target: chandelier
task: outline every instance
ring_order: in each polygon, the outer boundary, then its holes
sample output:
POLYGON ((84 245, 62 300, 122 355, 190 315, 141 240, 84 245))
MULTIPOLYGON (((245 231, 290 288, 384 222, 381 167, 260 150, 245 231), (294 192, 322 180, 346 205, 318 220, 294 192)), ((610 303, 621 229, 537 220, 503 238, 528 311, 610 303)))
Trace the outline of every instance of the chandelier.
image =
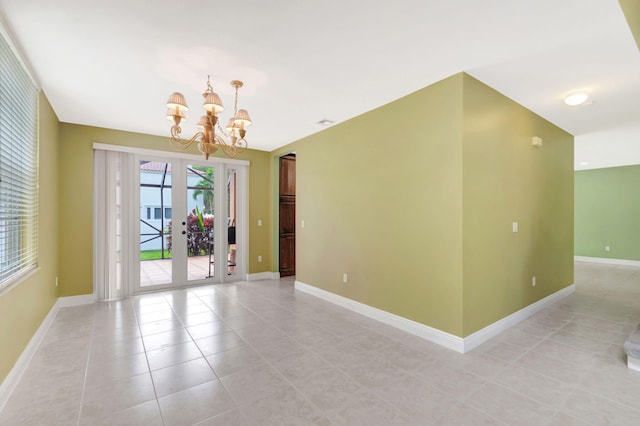
POLYGON ((207 160, 220 147, 227 157, 233 158, 247 149, 246 132, 245 127, 252 124, 251 120, 247 111, 243 109, 238 110, 238 89, 243 86, 243 82, 238 80, 231 81, 231 85, 235 90, 234 116, 229 120, 224 131, 219 123, 218 113, 225 109, 218 94, 214 92, 210 82, 210 76, 208 76, 206 90, 202 95, 204 99, 203 107, 206 113, 201 117, 196 125, 199 129, 188 141, 180 138, 181 129, 180 124, 185 118, 184 112, 188 110, 185 98, 182 93, 174 92, 167 101, 167 119, 173 122, 170 141, 175 147, 186 149, 194 142, 198 142, 198 148, 207 160), (216 126, 220 133, 216 135, 216 126))

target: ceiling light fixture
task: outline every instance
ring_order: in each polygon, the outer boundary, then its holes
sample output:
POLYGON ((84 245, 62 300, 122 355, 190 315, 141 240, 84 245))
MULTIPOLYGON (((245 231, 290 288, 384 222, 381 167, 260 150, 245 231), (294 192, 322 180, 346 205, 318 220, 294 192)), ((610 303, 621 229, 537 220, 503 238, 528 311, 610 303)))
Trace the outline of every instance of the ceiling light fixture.
POLYGON ((220 147, 227 157, 234 158, 247 149, 248 145, 245 138, 246 132, 245 127, 253 124, 247 111, 243 109, 238 110, 238 89, 243 86, 243 81, 233 80, 231 84, 235 91, 234 115, 229 120, 224 130, 220 127, 218 113, 225 109, 218 94, 214 92, 210 82, 210 76, 208 76, 206 90, 202 95, 204 99, 203 107, 207 114, 202 116, 196 125, 201 130, 197 132, 188 140, 180 139, 181 128, 180 124, 185 118, 184 112, 188 110, 185 98, 181 93, 176 92, 171 95, 167 102, 167 119, 173 122, 170 141, 173 145, 182 149, 188 148, 193 142, 198 141, 198 148, 207 160, 220 147), (215 132, 216 126, 221 134, 228 138, 229 142, 215 132))
POLYGON ((577 106, 582 105, 586 103, 589 97, 587 93, 583 92, 577 92, 569 95, 565 97, 564 101, 566 105, 573 106, 577 106))

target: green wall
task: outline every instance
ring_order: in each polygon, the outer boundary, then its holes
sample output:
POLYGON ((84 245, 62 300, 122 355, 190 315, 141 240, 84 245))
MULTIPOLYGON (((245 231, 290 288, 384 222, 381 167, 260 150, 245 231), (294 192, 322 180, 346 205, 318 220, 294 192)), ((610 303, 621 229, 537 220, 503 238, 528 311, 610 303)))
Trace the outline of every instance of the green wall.
POLYGON ((464 335, 468 335, 573 283, 573 136, 545 120, 470 76, 465 75, 464 82, 463 227, 464 233, 464 335), (540 148, 532 146, 532 136, 542 137, 543 144, 540 148), (513 233, 512 222, 518 222, 519 232, 513 233), (532 286, 532 276, 536 276, 536 287, 532 286))
POLYGON ((56 224, 57 220, 57 170, 58 120, 45 96, 41 93, 39 99, 39 203, 40 207, 39 224, 39 254, 38 269, 20 284, 0 297, 0 383, 4 380, 55 302, 57 295, 55 283, 58 253, 57 245, 58 233, 56 224))
POLYGON ((464 337, 573 283, 573 137, 466 74, 460 73, 384 106, 272 152, 275 157, 294 150, 297 156, 297 280, 458 336, 464 337), (544 147, 536 148, 531 145, 533 135, 543 138, 544 147), (520 222, 520 233, 511 231, 514 220, 520 222), (536 287, 530 286, 533 274, 538 278, 536 287), (349 283, 341 283, 344 272, 348 274, 349 283))
POLYGON ((462 75, 457 75, 389 104, 305 139, 296 147, 297 163, 297 219, 305 221, 305 228, 298 228, 296 234, 297 280, 453 334, 462 333, 462 141, 462 75), (342 283, 343 273, 348 273, 349 283, 342 283))
POLYGON ((575 172, 575 255, 582 256, 635 260, 640 260, 640 245, 637 237, 640 233, 640 166, 629 166, 579 171, 575 172), (610 252, 605 250, 606 245, 610 246, 610 252))
MULTIPOLYGON (((60 257, 58 266, 59 270, 59 296, 69 296, 93 293, 92 277, 93 165, 93 151, 92 147, 94 142, 174 152, 170 146, 168 138, 65 123, 61 123, 59 141, 60 145, 59 158, 59 214, 58 227, 60 235, 59 242, 60 257)), ((272 220, 269 196, 269 180, 265 178, 270 171, 271 156, 265 151, 248 150, 236 158, 250 161, 249 174, 249 273, 254 273, 270 271, 271 259, 270 237, 272 220), (257 219, 262 219, 264 226, 257 227, 257 219), (258 264, 257 259, 259 255, 263 256, 263 262, 258 264)), ((198 154, 195 144, 186 152, 194 154, 198 154)))

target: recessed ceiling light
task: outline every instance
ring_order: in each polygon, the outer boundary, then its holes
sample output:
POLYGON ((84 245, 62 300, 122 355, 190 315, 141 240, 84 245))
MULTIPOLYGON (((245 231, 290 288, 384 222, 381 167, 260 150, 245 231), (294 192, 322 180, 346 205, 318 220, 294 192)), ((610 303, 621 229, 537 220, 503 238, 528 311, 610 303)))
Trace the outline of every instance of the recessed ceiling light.
POLYGON ((572 106, 577 106, 586 103, 589 97, 587 93, 581 92, 576 92, 565 97, 564 101, 567 105, 572 106))
POLYGON ((318 124, 325 127, 329 126, 335 123, 333 122, 335 121, 327 119, 323 119, 317 122, 317 124, 318 124))
POLYGON ((580 162, 579 165, 581 166, 585 166, 589 165, 589 162, 583 161, 584 162, 580 162))

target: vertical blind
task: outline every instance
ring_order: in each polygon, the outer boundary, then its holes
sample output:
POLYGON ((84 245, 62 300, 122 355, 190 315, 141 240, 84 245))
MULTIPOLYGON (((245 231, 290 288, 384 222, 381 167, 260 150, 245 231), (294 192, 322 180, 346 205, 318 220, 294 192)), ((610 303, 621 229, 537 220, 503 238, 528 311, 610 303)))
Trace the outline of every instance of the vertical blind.
POLYGON ((17 277, 37 266, 38 226, 37 126, 38 112, 38 94, 36 86, 0 31, 0 290, 17 277))
POLYGON ((127 209, 131 208, 129 204, 132 185, 133 155, 127 153, 95 149, 94 154, 94 277, 95 294, 98 300, 109 300, 129 296, 132 288, 130 284, 131 264, 130 245, 124 240, 123 235, 129 234, 129 222, 125 218, 127 209))

